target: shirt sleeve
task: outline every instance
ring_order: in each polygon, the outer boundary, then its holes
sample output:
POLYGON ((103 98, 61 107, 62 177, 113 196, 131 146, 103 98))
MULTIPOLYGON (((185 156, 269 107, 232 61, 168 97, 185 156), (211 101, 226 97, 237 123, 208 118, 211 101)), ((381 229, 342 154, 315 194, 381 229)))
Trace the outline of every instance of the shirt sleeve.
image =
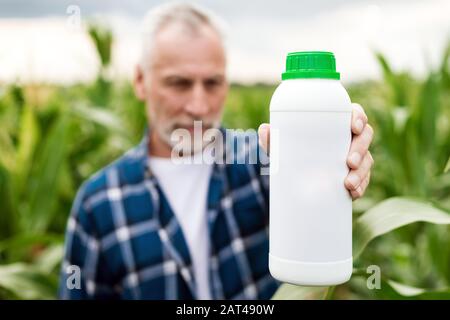
POLYGON ((84 188, 80 188, 75 199, 68 221, 66 230, 64 258, 62 264, 58 294, 59 299, 69 300, 92 299, 113 299, 118 297, 117 291, 102 277, 102 273, 105 263, 102 255, 100 243, 95 230, 92 217, 86 208, 84 188))

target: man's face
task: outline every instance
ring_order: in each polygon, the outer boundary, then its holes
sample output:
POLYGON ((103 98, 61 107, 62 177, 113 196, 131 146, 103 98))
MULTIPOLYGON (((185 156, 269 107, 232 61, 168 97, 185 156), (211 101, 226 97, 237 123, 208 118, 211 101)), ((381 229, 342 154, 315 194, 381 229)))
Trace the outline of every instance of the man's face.
POLYGON ((151 59, 144 69, 138 70, 135 82, 137 96, 146 102, 147 112, 152 130, 158 135, 158 139, 168 146, 175 144, 169 140, 173 130, 180 128, 187 129, 193 136, 194 121, 202 120, 203 130, 219 126, 225 99, 228 91, 228 84, 226 78, 226 62, 224 50, 219 36, 214 30, 206 26, 201 28, 199 32, 194 33, 182 30, 180 26, 173 25, 163 29, 157 34, 152 48, 151 59))

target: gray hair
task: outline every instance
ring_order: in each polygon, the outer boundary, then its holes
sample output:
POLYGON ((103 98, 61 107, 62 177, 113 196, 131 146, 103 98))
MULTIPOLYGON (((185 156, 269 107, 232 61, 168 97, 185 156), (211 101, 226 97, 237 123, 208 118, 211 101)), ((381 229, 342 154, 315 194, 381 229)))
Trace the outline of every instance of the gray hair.
POLYGON ((167 26, 174 24, 179 24, 192 32, 199 31, 201 27, 207 26, 216 31, 220 38, 225 49, 226 32, 227 26, 223 20, 210 11, 196 4, 180 2, 172 2, 157 6, 149 11, 144 18, 143 29, 142 49, 140 61, 141 65, 146 65, 148 60, 151 59, 151 52, 154 40, 158 32, 167 26))

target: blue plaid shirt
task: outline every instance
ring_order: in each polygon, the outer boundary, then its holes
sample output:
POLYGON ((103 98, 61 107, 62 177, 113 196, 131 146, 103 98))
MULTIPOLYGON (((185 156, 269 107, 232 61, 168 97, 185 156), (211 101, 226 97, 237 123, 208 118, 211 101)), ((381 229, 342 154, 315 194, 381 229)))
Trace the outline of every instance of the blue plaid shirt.
MULTIPOLYGON (((197 293, 190 253, 180 225, 149 166, 148 133, 146 133, 141 143, 85 182, 78 192, 67 225, 65 251, 60 281, 59 296, 63 299, 197 299, 197 293), (70 289, 67 285, 74 273, 68 271, 70 266, 77 266, 80 271, 80 286, 70 289)), ((270 299, 280 284, 270 275, 268 267, 269 242, 268 237, 268 176, 259 174, 263 164, 259 155, 256 164, 249 164, 247 155, 258 147, 257 138, 249 139, 247 135, 244 151, 233 148, 236 160, 227 165, 223 151, 223 164, 214 163, 210 180, 207 199, 207 213, 210 244, 209 261, 209 282, 212 299, 270 299)), ((231 142, 241 139, 235 134, 231 142)), ((225 141, 225 130, 221 128, 222 133, 225 141)))

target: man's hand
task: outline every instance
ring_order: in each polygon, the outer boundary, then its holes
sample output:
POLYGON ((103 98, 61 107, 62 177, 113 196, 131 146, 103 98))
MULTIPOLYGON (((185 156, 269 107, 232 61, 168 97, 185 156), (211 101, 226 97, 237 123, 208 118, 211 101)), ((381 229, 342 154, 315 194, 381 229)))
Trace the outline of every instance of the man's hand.
MULTIPOLYGON (((368 119, 362 107, 354 102, 352 115, 351 128, 353 135, 349 153, 347 159, 347 164, 350 170, 344 182, 346 187, 350 192, 353 200, 362 197, 370 181, 370 170, 374 162, 373 158, 369 150, 368 150, 373 138, 373 129, 368 123, 368 119)), ((259 143, 268 153, 270 149, 270 125, 266 123, 262 123, 258 129, 259 143)))
POLYGON ((373 158, 369 150, 368 150, 373 138, 373 129, 368 123, 368 119, 362 107, 357 103, 352 104, 353 108, 351 126, 353 135, 349 153, 347 159, 347 164, 350 169, 350 171, 345 180, 345 185, 350 192, 353 199, 356 199, 362 197, 370 181, 370 170, 374 162, 373 158))

